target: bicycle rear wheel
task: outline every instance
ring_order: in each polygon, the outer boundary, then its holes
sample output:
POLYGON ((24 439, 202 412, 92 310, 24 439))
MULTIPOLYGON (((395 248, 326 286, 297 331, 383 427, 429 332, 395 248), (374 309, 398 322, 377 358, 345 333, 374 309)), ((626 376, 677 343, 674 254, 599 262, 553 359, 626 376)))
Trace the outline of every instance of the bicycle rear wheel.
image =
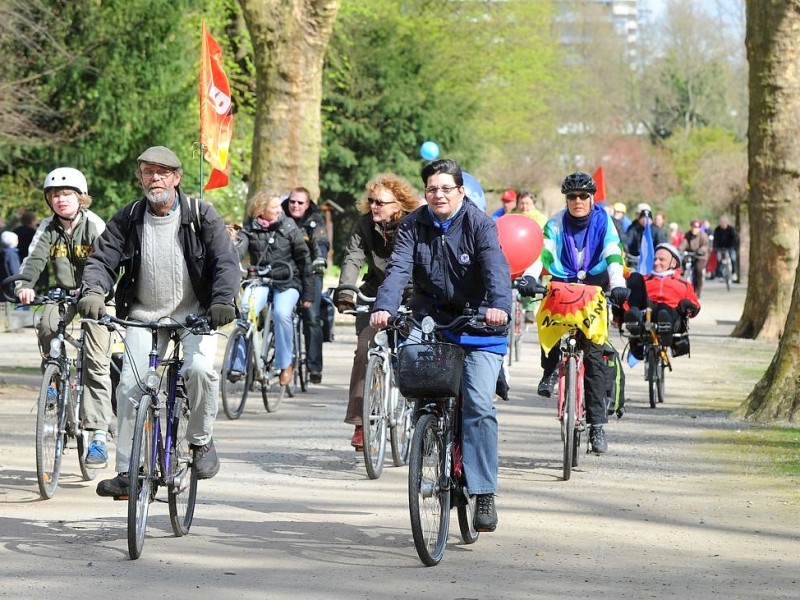
POLYGON ((156 460, 154 444, 156 421, 156 415, 150 396, 144 394, 140 400, 136 415, 136 419, 129 465, 129 489, 127 531, 129 555, 131 559, 138 559, 143 549, 150 503, 154 498, 157 485, 156 474, 156 460))
POLYGON ((171 456, 169 468, 168 491, 169 513, 173 531, 177 537, 186 536, 191 526, 196 502, 197 486, 197 481, 194 470, 191 466, 191 450, 186 436, 190 412, 187 399, 183 397, 176 397, 174 412, 175 417, 174 429, 172 433, 171 456))
POLYGON ((363 453, 366 470, 370 479, 378 479, 382 473, 386 447, 388 418, 386 413, 387 407, 388 391, 386 385, 387 381, 384 362, 380 356, 370 356, 366 370, 362 408, 363 440, 363 453))
POLYGON ((238 322, 228 340, 225 350, 220 382, 222 401, 224 413, 229 419, 234 420, 240 417, 245 405, 249 391, 253 383, 254 371, 254 351, 252 337, 248 338, 246 326, 238 322), (234 372, 232 368, 234 363, 236 350, 244 342, 246 351, 244 366, 245 372, 234 372))
POLYGON ((76 439, 79 465, 83 480, 88 481, 95 480, 99 469, 88 467, 85 462, 90 442, 90 438, 91 432, 83 429, 78 429, 76 433, 76 439))
POLYGON ((437 429, 437 418, 431 414, 425 414, 418 419, 411 445, 409 464, 409 506, 412 532, 416 550, 422 562, 427 566, 434 566, 440 562, 445 552, 449 526, 450 491, 442 489, 440 485, 443 475, 444 453, 444 444, 441 434, 437 429))
POLYGON ((562 428, 563 450, 563 468, 562 473, 564 481, 570 480, 572 465, 575 455, 576 411, 577 385, 577 366, 575 357, 570 357, 566 360, 564 378, 565 378, 564 401, 564 405, 561 423, 562 428))
POLYGON ((46 366, 39 395, 36 428, 36 458, 37 478, 40 494, 43 499, 50 499, 55 494, 60 476, 61 463, 64 444, 64 434, 62 429, 67 401, 61 377, 61 369, 58 364, 52 363, 46 366))
POLYGON ((390 391, 394 412, 390 420, 391 427, 390 430, 391 448, 394 466, 400 467, 407 464, 410 445, 413 433, 413 403, 406 400, 400 393, 394 382, 394 374, 392 374, 392 383, 390 391))
POLYGON ((478 540, 480 533, 475 528, 474 523, 476 496, 469 496, 466 486, 457 488, 460 495, 457 504, 457 512, 459 527, 462 539, 465 544, 473 544, 478 540))

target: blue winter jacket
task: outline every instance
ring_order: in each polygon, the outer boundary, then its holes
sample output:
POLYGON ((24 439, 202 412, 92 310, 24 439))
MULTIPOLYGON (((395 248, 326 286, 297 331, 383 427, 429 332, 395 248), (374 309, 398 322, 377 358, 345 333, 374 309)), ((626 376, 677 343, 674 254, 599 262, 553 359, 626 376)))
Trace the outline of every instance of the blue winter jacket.
POLYGON ((435 226, 427 205, 415 210, 401 221, 385 279, 378 292, 373 311, 384 310, 395 316, 407 283, 411 280, 413 288, 409 304, 415 315, 431 315, 438 323, 446 322, 463 313, 465 308, 498 308, 510 315, 512 303, 510 269, 499 243, 496 224, 492 219, 471 202, 464 202, 445 231, 435 226))

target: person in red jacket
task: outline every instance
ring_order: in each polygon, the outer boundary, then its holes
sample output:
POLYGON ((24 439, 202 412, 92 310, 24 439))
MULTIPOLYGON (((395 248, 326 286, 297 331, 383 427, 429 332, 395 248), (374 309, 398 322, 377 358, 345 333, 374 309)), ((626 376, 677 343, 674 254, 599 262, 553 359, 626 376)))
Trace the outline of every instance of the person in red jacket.
MULTIPOLYGON (((662 338, 667 345, 671 345, 672 333, 682 333, 685 319, 695 317, 700 309, 700 302, 691 283, 681 277, 680 262, 680 253, 672 244, 662 243, 657 246, 655 251, 653 273, 645 276, 638 273, 631 273, 626 285, 631 291, 625 316, 625 325, 634 337, 642 332, 642 322, 644 310, 650 305, 652 311, 652 319, 659 324, 659 331, 663 331, 662 338)), ((641 345, 631 341, 631 353, 637 358, 641 359, 641 345)))

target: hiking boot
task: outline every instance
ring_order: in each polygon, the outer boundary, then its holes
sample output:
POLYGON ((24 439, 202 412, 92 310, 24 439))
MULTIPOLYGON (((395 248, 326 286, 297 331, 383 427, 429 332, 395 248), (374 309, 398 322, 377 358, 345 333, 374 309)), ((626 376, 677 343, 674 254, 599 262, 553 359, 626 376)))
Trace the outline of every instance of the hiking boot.
POLYGON ((279 377, 279 383, 284 386, 289 384, 291 382, 293 373, 293 365, 290 365, 285 368, 281 370, 279 377))
POLYGON ((220 465, 212 439, 207 445, 198 446, 190 443, 190 447, 193 452, 193 458, 192 465, 198 480, 213 478, 218 472, 220 465))
POLYGON ((480 494, 476 495, 474 522, 475 529, 479 532, 491 532, 495 531, 498 522, 494 500, 494 494, 490 493, 488 494, 480 494))
POLYGON ((353 435, 351 439, 351 444, 355 449, 357 451, 361 451, 363 448, 363 427, 360 425, 356 425, 353 435))
POLYGON ((97 440, 90 443, 84 463, 87 467, 94 468, 103 468, 107 467, 108 455, 105 442, 97 440))
POLYGON ((309 374, 309 378, 310 382, 316 384, 320 384, 322 380, 322 373, 320 372, 310 372, 309 374))
POLYGON ((102 497, 113 497, 117 499, 127 498, 129 491, 129 478, 128 473, 119 473, 117 476, 111 479, 103 480, 99 482, 96 489, 96 493, 102 497))
POLYGON ((543 397, 550 398, 553 394, 554 389, 558 380, 558 371, 554 371, 551 373, 543 376, 538 386, 537 391, 538 395, 543 397))
POLYGON ((605 434, 602 425, 594 425, 590 427, 589 440, 591 447, 591 451, 597 454, 606 453, 608 446, 605 434))

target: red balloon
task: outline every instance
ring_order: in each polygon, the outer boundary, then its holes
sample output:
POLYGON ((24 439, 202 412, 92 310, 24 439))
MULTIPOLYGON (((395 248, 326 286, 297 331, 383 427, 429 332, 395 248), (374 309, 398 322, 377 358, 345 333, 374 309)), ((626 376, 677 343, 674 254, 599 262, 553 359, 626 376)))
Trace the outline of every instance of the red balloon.
POLYGON ((543 235, 540 226, 532 219, 526 215, 509 213, 496 220, 500 245, 509 265, 511 274, 521 274, 537 260, 543 247, 543 235))

